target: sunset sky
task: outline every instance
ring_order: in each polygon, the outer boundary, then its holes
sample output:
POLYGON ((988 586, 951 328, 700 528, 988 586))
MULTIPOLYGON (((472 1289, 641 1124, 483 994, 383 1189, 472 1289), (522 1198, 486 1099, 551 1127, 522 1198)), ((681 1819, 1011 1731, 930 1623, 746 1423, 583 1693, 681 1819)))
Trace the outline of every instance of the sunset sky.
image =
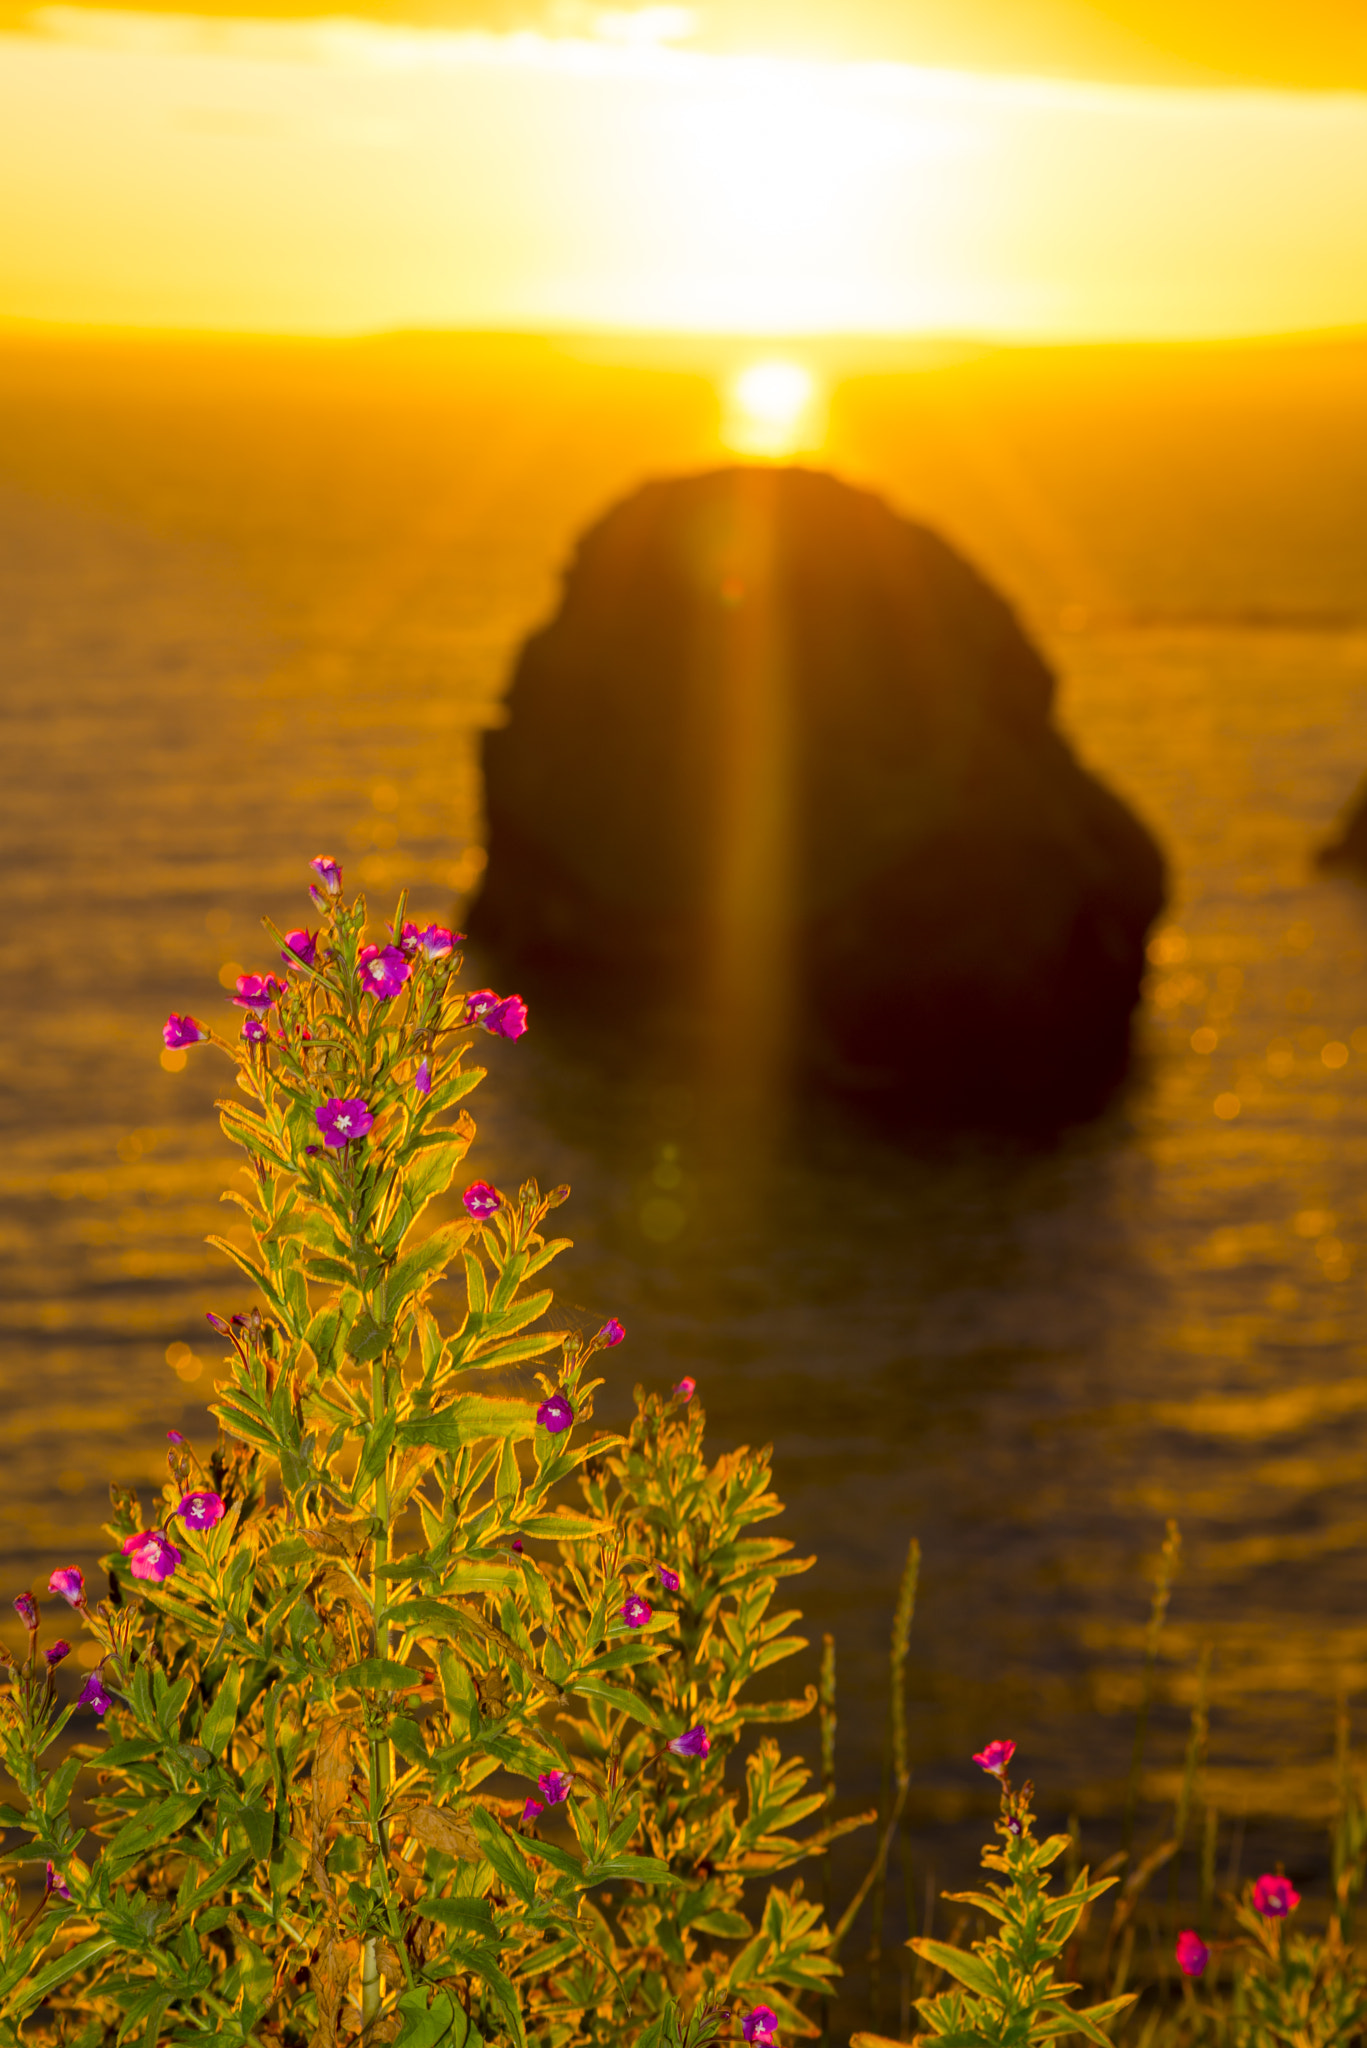
POLYGON ((600 8, 581 1, 376 4, 335 19, 323 0, 253 10, 220 0, 210 15, 52 6, 0 16, 0 319, 315 332, 422 326, 975 334, 1064 338, 1222 335, 1367 323, 1367 10, 1316 0, 1297 8, 1071 0, 706 0, 703 5, 600 8))

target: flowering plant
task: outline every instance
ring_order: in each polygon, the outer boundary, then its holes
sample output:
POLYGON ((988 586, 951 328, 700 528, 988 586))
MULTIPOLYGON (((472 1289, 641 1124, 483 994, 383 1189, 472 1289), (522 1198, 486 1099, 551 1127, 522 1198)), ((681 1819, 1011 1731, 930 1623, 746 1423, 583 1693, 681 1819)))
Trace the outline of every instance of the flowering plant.
POLYGON ((756 1924, 744 1909, 745 1886, 822 1847, 839 1828, 799 1841, 790 1830, 824 1803, 771 1739, 747 1757, 744 1796, 724 1783, 725 1761, 752 1723, 790 1721, 814 1703, 743 1698, 755 1676, 803 1645, 770 1605, 780 1577, 803 1567, 751 1526, 778 1512, 765 1457, 743 1450, 708 1467, 691 1379, 668 1401, 642 1395, 626 1438, 593 1434, 594 1358, 626 1336, 615 1318, 587 1337, 547 1326, 546 1268, 565 1247, 544 1226, 568 1190, 501 1192, 483 1180, 447 1201, 476 1130, 464 1105, 484 1071, 467 1060, 476 1033, 515 1040, 527 1026, 521 998, 458 991, 455 934, 407 923, 401 897, 386 947, 367 946, 365 901, 346 902, 338 863, 320 855, 312 894, 321 929, 273 934, 286 975, 244 976, 234 999, 248 1020, 233 1040, 184 1015, 167 1020, 167 1044, 217 1046, 236 1063, 236 1092, 219 1104, 224 1133, 246 1154, 243 1241, 215 1238, 255 1299, 209 1320, 228 1346, 214 1406, 222 1435, 203 1455, 172 1432, 162 1501, 151 1511, 115 1488, 109 1597, 91 1603, 79 1571, 63 1566, 50 1583, 86 1628, 96 1660, 78 1704, 57 1699, 58 1643, 38 1656, 38 1602, 22 1595, 31 1651, 0 1696, 3 1761, 23 1803, 0 1811, 49 1882, 26 1919, 14 1884, 0 1889, 0 2031, 30 2041, 79 2013, 83 2041, 343 2044, 703 2043, 735 2017, 756 2041, 814 2029, 795 2001, 835 1976, 820 1912, 793 1889, 769 1888, 756 1924), (67 1724, 91 1707, 107 1744, 63 1753, 67 1724), (93 1839, 70 1809, 82 1768, 92 1769, 93 1839))
MULTIPOLYGON (((1067 2003, 1078 1985, 1056 1981, 1057 1964, 1090 1903, 1116 1883, 1114 1876, 1089 1883, 1086 1870, 1064 1893, 1049 1897, 1050 1867, 1071 1844, 1068 1834, 1035 1840, 1031 1784, 1013 1791, 1007 1771, 1015 1744, 995 1740, 973 1760, 1001 1782, 1001 1809, 996 1831, 1000 1844, 983 1849, 982 1864, 1005 1879, 982 1892, 947 1895, 958 1902, 975 1907, 999 1924, 999 1931, 966 1951, 953 1944, 918 1938, 908 1944, 920 1958, 953 1979, 956 1988, 916 2001, 926 2029, 917 2040, 953 2043, 955 2048, 1028 2048, 1078 2033, 1102 2048, 1111 2048, 1104 2027, 1134 2002, 1134 1994, 1115 1997, 1081 2011, 1067 2003)), ((851 2048, 892 2048, 875 2035, 855 2035, 851 2048)))

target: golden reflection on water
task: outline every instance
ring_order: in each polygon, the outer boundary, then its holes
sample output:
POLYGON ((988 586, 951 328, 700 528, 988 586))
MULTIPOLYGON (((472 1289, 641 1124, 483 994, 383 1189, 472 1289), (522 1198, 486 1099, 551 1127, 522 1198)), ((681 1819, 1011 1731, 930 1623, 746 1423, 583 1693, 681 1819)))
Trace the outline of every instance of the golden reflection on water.
MULTIPOLYGON (((503 1049, 481 1118, 479 1172, 571 1181, 577 1251, 561 1282, 570 1314, 624 1318, 623 1384, 697 1374, 718 1442, 775 1439, 793 1538, 820 1553, 803 1604, 841 1634, 847 1779, 867 1783, 880 1725, 883 1636, 907 1535, 926 1548, 913 1657, 912 1733, 921 1821, 977 1810, 964 1756, 1009 1726, 1051 1802, 1102 1810, 1124 1776, 1142 1653, 1146 1567, 1168 1514, 1183 1520, 1187 1554, 1162 1651, 1151 1790, 1166 1797, 1203 1643, 1214 1644, 1212 1776, 1223 1810, 1322 1811, 1335 1689, 1367 1687, 1363 1609, 1367 1459, 1367 897, 1307 860, 1367 761, 1367 633, 1356 623, 1355 440, 1288 434, 1266 478, 1238 467, 1249 429, 1212 399, 1190 473, 1154 370, 1115 361, 1107 462, 1085 420, 1102 408, 1091 368, 1047 386, 993 364, 855 387, 832 407, 837 460, 962 541, 1027 606, 1063 672, 1062 715, 1084 754, 1156 827, 1172 855, 1175 900, 1152 948, 1134 1087, 1101 1123, 1041 1157, 968 1146, 918 1161, 812 1107, 767 1157, 728 1146, 691 1075, 662 1062, 605 1076, 544 1031, 503 1049), (1315 489, 1293 467, 1309 445, 1315 489)), ((417 911, 444 918, 481 869, 477 733, 496 719, 510 648, 547 607, 572 532, 642 474, 717 458, 716 402, 704 379, 570 367, 532 349, 444 358, 418 343, 371 349, 167 353, 7 345, 0 384, 0 599, 8 798, 0 823, 8 896, 0 1197, 0 1551, 14 1588, 93 1552, 105 1481, 155 1482, 167 1426, 200 1429, 212 1361, 202 1309, 235 1301, 232 1281, 205 1249, 233 1163, 215 1128, 211 1064, 158 1062, 160 1022, 171 1007, 222 1017, 237 968, 271 965, 253 918, 299 921, 308 855, 332 850, 377 900, 411 880, 417 911)))

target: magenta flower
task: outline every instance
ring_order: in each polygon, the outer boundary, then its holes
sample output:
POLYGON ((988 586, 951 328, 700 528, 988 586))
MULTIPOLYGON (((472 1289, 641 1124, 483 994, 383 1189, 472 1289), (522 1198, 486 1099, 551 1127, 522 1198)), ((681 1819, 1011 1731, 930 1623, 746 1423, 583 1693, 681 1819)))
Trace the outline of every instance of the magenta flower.
POLYGON ((266 1027, 255 1014, 249 1014, 244 1020, 241 1037, 250 1044, 257 1045, 267 1042, 270 1035, 266 1027))
POLYGON ((362 949, 357 957, 357 966, 362 985, 366 992, 378 999, 389 999, 396 995, 411 976, 411 968, 398 947, 389 946, 382 949, 371 945, 362 949))
POLYGON ((511 1540, 511 1548, 514 1554, 521 1556, 524 1552, 524 1546, 523 1539, 519 1536, 514 1536, 511 1540))
POLYGON ((533 1821, 546 1810, 546 1803, 534 1796, 529 1796, 525 1802, 522 1812, 521 1819, 525 1824, 533 1821))
POLYGON ((1016 1748, 1015 1742, 1010 1740, 1002 1741, 991 1741, 983 1752, 974 1754, 973 1761, 990 1774, 1002 1777, 1010 1763, 1016 1748))
MULTIPOLYGON (((406 921, 396 940, 396 944, 406 959, 417 950, 420 934, 419 926, 410 921, 406 921)), ((393 926, 386 926, 393 936, 393 926)))
POLYGON ((700 1724, 669 1740, 667 1747, 674 1755, 683 1759, 695 1759, 704 1758, 709 1754, 711 1745, 704 1726, 700 1724))
POLYGON ((36 1602, 31 1593, 26 1590, 14 1599, 13 1606, 30 1633, 35 1632, 39 1625, 39 1610, 36 1602))
POLYGON ((1283 1875, 1264 1874, 1258 1878, 1253 1887, 1253 1904, 1256 1911, 1268 1918, 1284 1918, 1300 1904, 1300 1896, 1283 1875))
POLYGON ((505 998, 484 1014, 481 1020, 484 1026, 491 1034, 514 1040, 525 1034, 527 1027, 528 1014, 527 1007, 520 995, 515 994, 505 998))
POLYGON ((651 1620, 653 1610, 643 1598, 637 1595, 630 1595, 620 1609, 620 1615, 629 1628, 636 1629, 644 1626, 651 1620))
POLYGON ((448 958, 463 935, 455 933, 447 928, 432 924, 422 930, 418 937, 418 946, 428 960, 434 962, 448 958))
POLYGON ((46 1876, 45 1897, 55 1894, 65 1901, 70 1902, 72 1894, 64 1879, 57 1871, 53 1863, 49 1860, 46 1865, 46 1876))
POLYGON ((366 1135, 373 1126, 374 1119, 365 1101, 358 1098, 331 1098, 315 1112, 315 1118, 326 1145, 337 1150, 366 1135))
POLYGON ((574 1421, 574 1413, 570 1403, 563 1393, 557 1392, 541 1403, 537 1411, 537 1422, 552 1435, 557 1435, 569 1429, 574 1421))
POLYGON ((683 1405, 687 1405, 691 1400, 696 1390, 696 1381, 692 1377, 686 1376, 673 1386, 673 1394, 683 1405))
POLYGON ((48 1590, 66 1600, 71 1607, 78 1609, 84 1607, 86 1598, 82 1572, 76 1568, 59 1568, 50 1575, 48 1590))
POLYGON ((1208 1946, 1194 1930, 1180 1931, 1176 1939, 1175 1950, 1176 1961, 1182 1973, 1188 1977, 1199 1978, 1204 1972, 1210 1959, 1210 1951, 1208 1946))
POLYGON ((425 1096, 430 1094, 432 1083, 432 1077, 428 1060, 424 1058, 414 1078, 414 1086, 417 1092, 425 1096))
POLYGON ((169 1428, 166 1434, 168 1442, 175 1444, 182 1444, 185 1440, 183 1433, 169 1428))
POLYGON ((272 975, 243 974, 237 978, 236 993, 231 999, 235 1006, 251 1010, 266 1010, 274 1006, 285 985, 272 975))
POLYGON ((340 896, 342 888, 342 866, 331 856, 318 856, 308 864, 319 877, 327 896, 334 899, 340 896))
POLYGON ((624 1327, 618 1319, 614 1317, 604 1324, 598 1333, 597 1340, 609 1348, 614 1347, 623 1341, 626 1333, 624 1327))
POLYGON ((103 1716, 114 1702, 103 1687, 101 1671, 95 1671, 89 1675, 78 1697, 77 1705, 89 1705, 98 1716, 103 1716))
POLYGON ((555 1770, 540 1774, 538 1781, 538 1788, 547 1805, 552 1805, 563 1802, 567 1799, 573 1780, 573 1774, 555 1770))
POLYGON ((183 1560, 183 1553, 160 1531, 145 1531, 127 1539, 122 1546, 123 1554, 129 1558, 133 1578, 160 1584, 170 1578, 183 1560))
POLYGON ((225 1513, 225 1503, 218 1493, 211 1491, 197 1491, 186 1495, 180 1502, 176 1510, 187 1528, 202 1531, 210 1529, 222 1519, 225 1513))
POLYGON ((661 1584, 665 1590, 672 1594, 677 1594, 680 1589, 680 1575, 663 1563, 657 1563, 656 1570, 661 1584))
POLYGON ((205 1035, 203 1027, 188 1013, 182 1015, 173 1012, 167 1017, 162 1033, 165 1046, 169 1049, 181 1049, 200 1042, 205 1035))
POLYGON ((45 1659, 50 1667, 54 1667, 62 1661, 70 1654, 71 1646, 66 1641, 59 1639, 46 1648, 44 1652, 45 1659))
POLYGON ((280 955, 283 962, 289 969, 300 963, 311 967, 315 962, 317 947, 317 936, 306 928, 288 932, 285 936, 286 950, 280 955))
POLYGON ((754 2048, 775 2048, 778 2019, 777 2014, 768 2006, 757 2006, 742 2021, 742 2036, 745 2043, 754 2044, 754 2048))
POLYGON ((502 1206, 502 1196, 493 1186, 478 1180, 466 1189, 462 1199, 468 1214, 481 1221, 497 1212, 502 1206))
POLYGON ((227 1319, 213 1311, 205 1311, 205 1318, 212 1328, 222 1336, 231 1336, 231 1325, 227 1319))
POLYGON ((464 1017, 464 1022, 468 1024, 481 1022, 487 1013, 498 1006, 500 999, 494 990, 478 990, 467 995, 464 1017))

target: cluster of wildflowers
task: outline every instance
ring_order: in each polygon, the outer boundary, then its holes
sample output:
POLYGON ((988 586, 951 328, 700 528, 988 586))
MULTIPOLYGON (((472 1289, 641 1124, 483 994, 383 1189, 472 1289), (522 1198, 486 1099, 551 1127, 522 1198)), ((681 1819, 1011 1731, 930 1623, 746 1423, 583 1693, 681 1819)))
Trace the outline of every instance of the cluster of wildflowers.
POLYGON ((754 1721, 788 1721, 813 1703, 743 1698, 761 1672, 802 1645, 768 1605, 793 1560, 749 1525, 777 1512, 764 1457, 745 1451, 707 1467, 693 1380, 645 1398, 626 1438, 593 1432, 594 1363, 626 1340, 616 1316, 585 1337, 549 1325, 547 1216, 569 1192, 455 1179, 476 1133, 464 1103, 482 1076, 470 1048, 527 1031, 521 996, 459 989, 459 934, 396 912, 382 940, 367 937, 365 903, 346 900, 339 862, 313 860, 312 924, 271 935, 280 970, 243 973, 231 995, 240 1037, 173 1012, 161 1034, 168 1049, 214 1046, 237 1070, 220 1121, 248 1161, 239 1237, 215 1239, 253 1298, 205 1312, 225 1351, 213 1406, 222 1433, 203 1455, 172 1430, 159 1502, 114 1490, 109 1598, 92 1607, 74 1566, 53 1572, 51 1586, 79 1619, 95 1655, 78 1700, 56 1700, 65 1641, 38 1648, 38 1602, 20 1596, 32 1649, 0 1700, 6 1767, 27 1804, 12 1816, 49 1872, 45 1915, 21 1930, 0 1920, 0 2024, 19 2026, 40 2008, 107 2012, 179 2043, 225 2027, 245 2041, 290 2027, 324 2048, 350 2038, 425 2045, 452 2039, 644 2041, 652 2028, 730 2023, 761 2048, 812 2028, 796 2001, 824 1995, 835 1972, 819 1908, 772 1884, 757 1929, 742 1910, 747 1879, 795 1863, 842 1829, 799 1839, 791 1829, 824 1803, 771 1738, 748 1756, 743 1793, 725 1784, 725 1760, 754 1721), (116 1735, 99 1757, 92 1857, 68 1812, 76 1763, 51 1772, 41 1759, 82 1707, 116 1735), (50 1925, 71 1900, 83 1937, 52 1956, 50 1925), (494 1774, 529 1788, 509 1799, 494 1774))

